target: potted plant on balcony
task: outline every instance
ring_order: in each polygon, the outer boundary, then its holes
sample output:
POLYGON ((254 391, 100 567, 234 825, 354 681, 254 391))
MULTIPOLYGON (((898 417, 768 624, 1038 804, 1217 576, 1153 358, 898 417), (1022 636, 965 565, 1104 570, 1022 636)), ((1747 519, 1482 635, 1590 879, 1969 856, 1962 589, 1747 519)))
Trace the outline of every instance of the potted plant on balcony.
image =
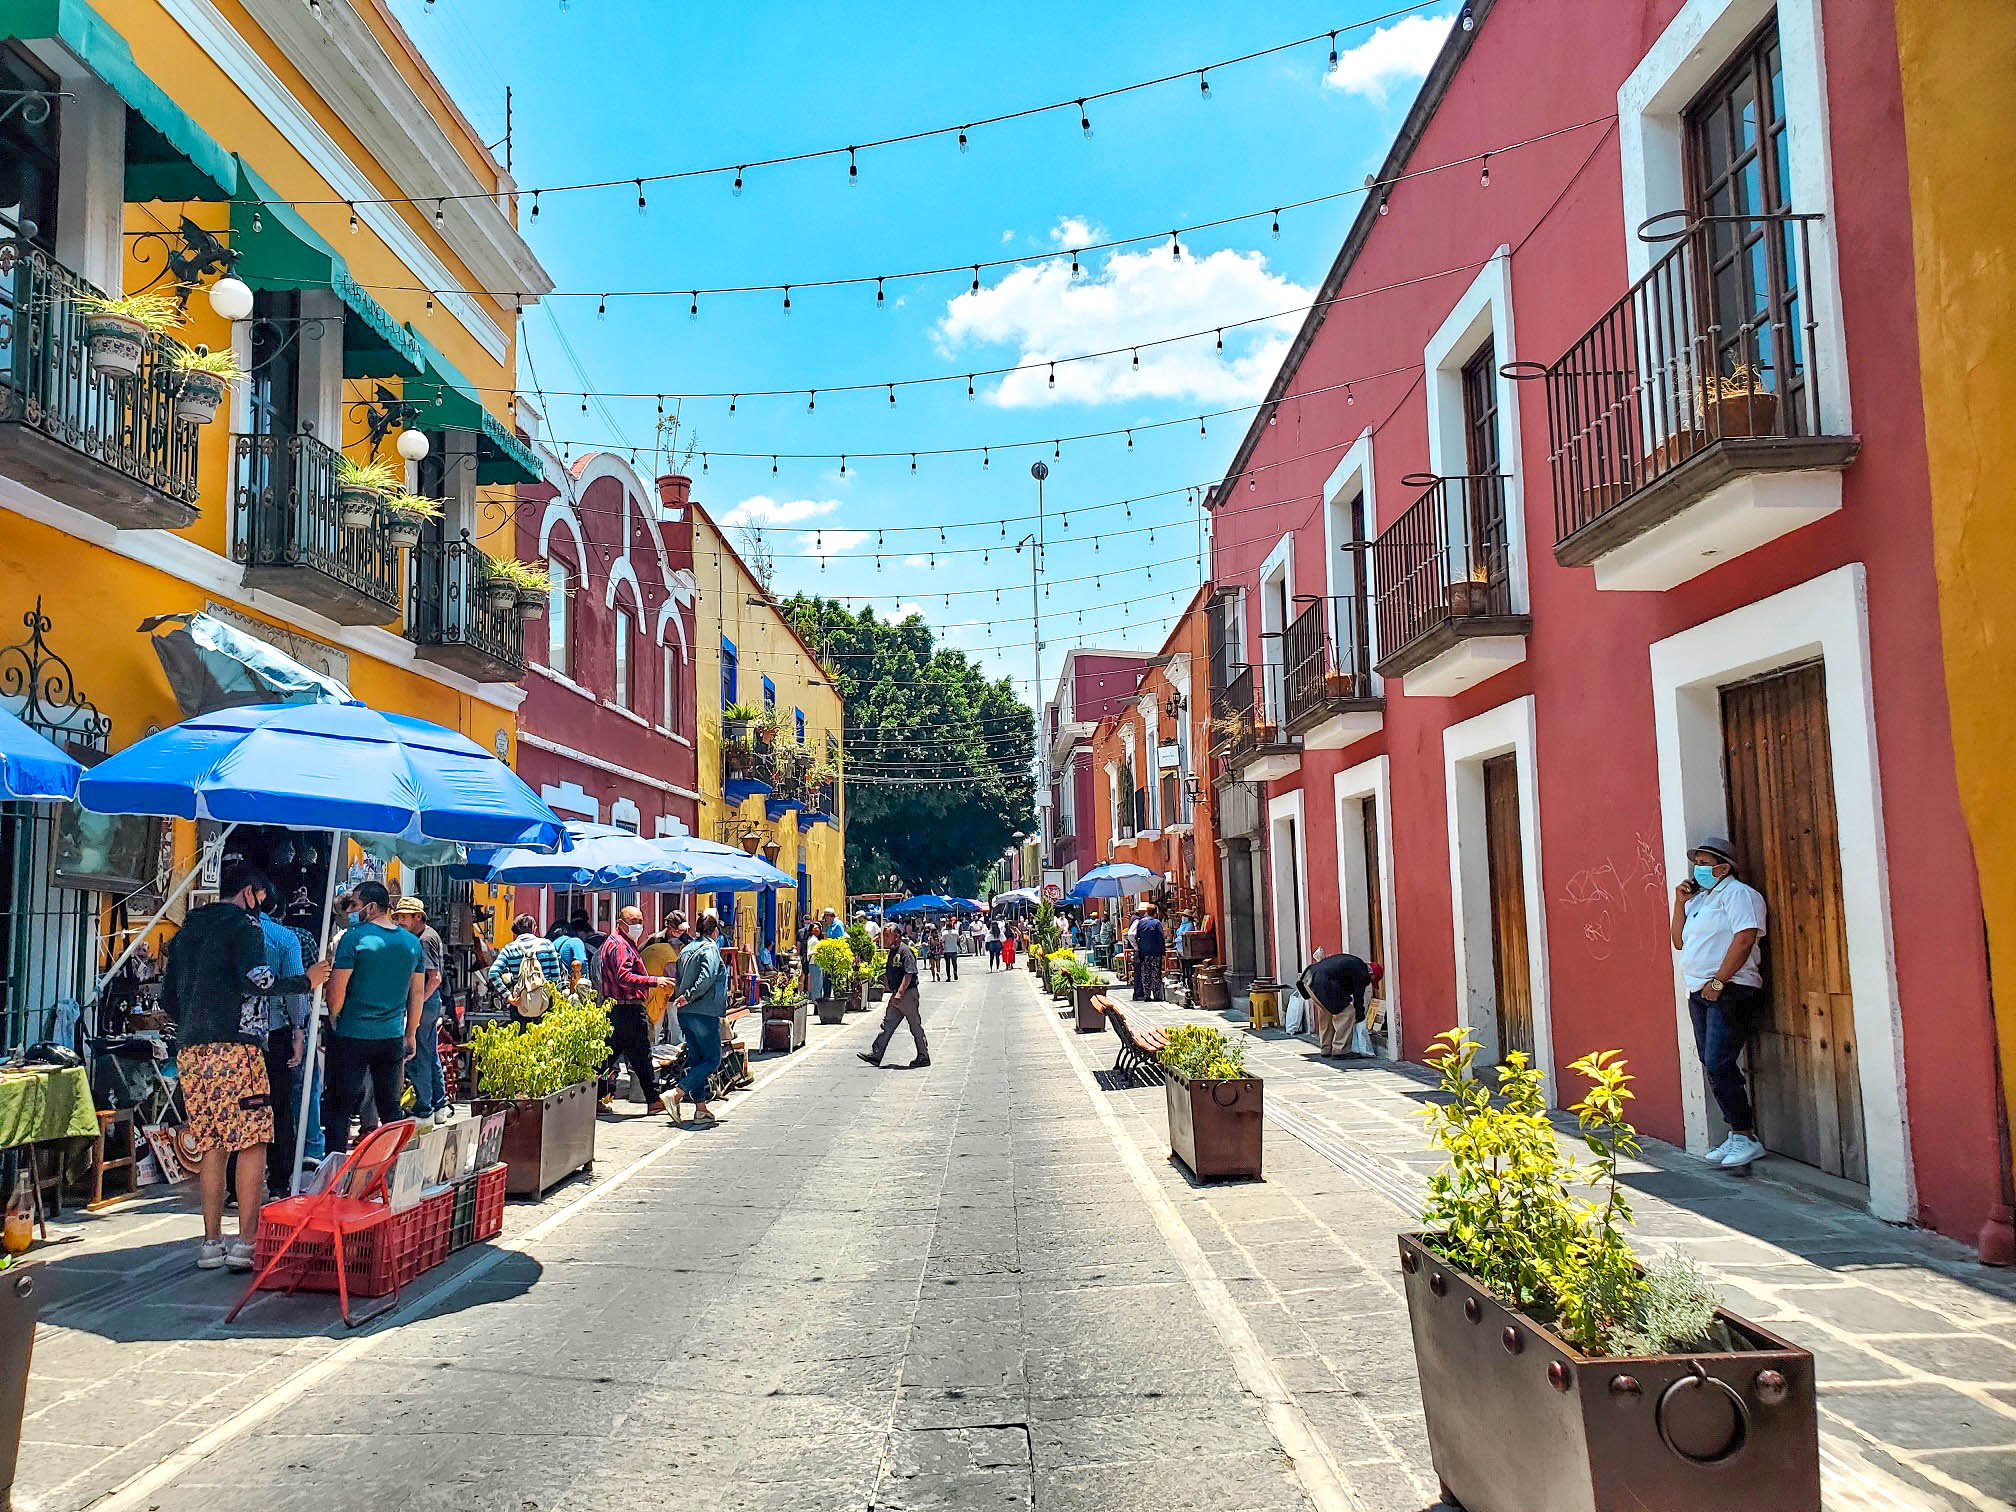
POLYGON ((755 741, 760 748, 769 749, 775 746, 780 728, 780 719, 775 705, 766 705, 756 712, 752 731, 755 741))
MULTIPOLYGON (((737 737, 724 735, 722 751, 724 776, 730 778, 747 778, 753 774, 755 767, 755 752, 753 744, 746 736, 737 737)), ((724 733, 727 724, 724 719, 724 733)))
POLYGON ((1242 1046, 1211 1026, 1183 1025, 1168 1031, 1167 1043, 1156 1059, 1166 1072, 1165 1085, 1171 1153, 1200 1180, 1262 1177, 1263 1080, 1246 1075, 1242 1046))
POLYGON ((1768 388, 1766 373, 1752 366, 1739 363, 1726 375, 1709 373, 1696 386, 1695 399, 1706 438, 1762 436, 1772 434, 1779 397, 1768 388))
POLYGON ((517 592, 517 609, 521 621, 543 617, 547 610, 551 587, 548 565, 544 559, 537 559, 530 562, 516 564, 524 570, 514 575, 517 592))
POLYGON ((1238 742, 1246 731, 1247 719, 1245 715, 1236 712, 1231 714, 1216 716, 1209 723, 1215 747, 1222 749, 1238 742))
POLYGON ((471 1108, 479 1118, 500 1110, 507 1115, 502 1157, 509 1167, 507 1190, 514 1194, 538 1196, 562 1177, 593 1164, 596 1114, 596 1078, 609 1053, 610 1027, 606 1005, 584 988, 560 998, 540 1019, 521 1029, 505 1025, 478 1028, 470 1039, 478 1093, 471 1108))
POLYGON ((360 462, 345 455, 338 455, 334 470, 340 523, 346 529, 367 529, 377 522, 381 505, 385 498, 399 490, 402 473, 390 460, 375 458, 360 462))
POLYGON ((748 704, 737 702, 724 707, 721 715, 723 738, 728 742, 748 740, 752 726, 758 718, 758 710, 748 704))
POLYGON ((1543 1074, 1516 1052, 1499 1068, 1496 1095, 1473 1074, 1478 1043, 1460 1028, 1440 1035, 1427 1062, 1441 1073, 1443 1099, 1421 1113, 1449 1163, 1430 1179, 1423 1232, 1398 1238, 1432 1459, 1447 1500, 1475 1512, 1549 1512, 1629 1506, 1647 1512, 1688 1512, 1738 1501, 1757 1512, 1819 1512, 1820 1487, 1812 1355, 1722 1308, 1698 1271, 1685 1260, 1641 1268, 1624 1237, 1632 1215, 1618 1183, 1618 1161, 1640 1149, 1625 1113, 1632 1078, 1614 1050, 1587 1055, 1571 1067, 1591 1085, 1573 1109, 1592 1160, 1584 1165, 1562 1153, 1547 1119, 1543 1074))
POLYGON ((851 993, 856 967, 854 952, 844 937, 818 940, 813 949, 812 960, 824 974, 827 995, 817 1000, 816 1009, 821 1024, 837 1024, 842 1023, 851 993))
POLYGON ((426 524, 442 519, 443 509, 438 501, 402 491, 387 496, 381 506, 381 514, 387 534, 395 548, 402 550, 417 548, 426 524))
POLYGON ((121 296, 79 295, 75 302, 85 326, 90 366, 96 374, 117 380, 131 380, 137 375, 142 358, 160 335, 184 324, 184 312, 172 293, 156 290, 121 296))
POLYGON ((164 353, 174 395, 174 411, 177 420, 190 425, 205 425, 213 419, 230 389, 243 383, 248 376, 229 350, 212 351, 203 345, 189 346, 168 337, 164 342, 164 353))
POLYGON ((543 567, 509 558, 484 558, 482 592, 490 608, 498 613, 516 607, 522 619, 543 612, 549 584, 543 567), (527 610, 528 602, 535 604, 535 609, 527 610))

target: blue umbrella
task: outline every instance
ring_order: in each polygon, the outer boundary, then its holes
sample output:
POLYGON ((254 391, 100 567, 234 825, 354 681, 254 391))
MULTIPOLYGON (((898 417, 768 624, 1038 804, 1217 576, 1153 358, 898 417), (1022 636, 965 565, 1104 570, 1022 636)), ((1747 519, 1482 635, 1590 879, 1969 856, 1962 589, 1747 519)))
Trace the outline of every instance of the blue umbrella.
POLYGON ((1020 888, 997 894, 991 905, 992 909, 998 911, 1020 907, 1035 908, 1040 901, 1040 895, 1035 888, 1020 888))
POLYGON ((463 872, 495 885, 554 886, 563 888, 665 890, 682 886, 690 870, 673 859, 660 844, 618 827, 570 820, 565 827, 569 847, 553 854, 520 847, 491 850, 472 849, 463 872))
POLYGON ((913 896, 887 906, 885 910, 885 918, 903 917, 912 915, 955 912, 958 906, 955 900, 942 895, 926 894, 913 896))
POLYGON ((1158 873, 1132 863, 1110 863, 1095 868, 1085 874, 1066 896, 1069 901, 1078 902, 1093 898, 1123 898, 1155 891, 1164 884, 1158 873))
POLYGON ((500 759, 460 734, 414 718, 375 711, 360 704, 239 707, 198 716, 137 742, 84 774, 79 800, 97 812, 159 815, 455 841, 482 846, 558 847, 563 823, 500 759))
POLYGON ((83 767, 44 736, 4 709, 0 709, 0 797, 28 800, 67 801, 75 797, 83 767))
POLYGON ((652 844, 687 873, 676 885, 681 890, 691 893, 795 890, 798 880, 771 864, 736 847, 689 835, 657 838, 652 844))

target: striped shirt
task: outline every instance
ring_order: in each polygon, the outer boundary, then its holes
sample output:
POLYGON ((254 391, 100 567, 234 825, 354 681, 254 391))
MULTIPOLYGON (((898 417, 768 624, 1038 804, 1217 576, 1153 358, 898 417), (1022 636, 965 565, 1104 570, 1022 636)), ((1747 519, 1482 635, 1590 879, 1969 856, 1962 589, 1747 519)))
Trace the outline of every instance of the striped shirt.
POLYGON ((549 983, 556 987, 564 985, 561 964, 553 943, 537 933, 518 935, 497 952, 487 973, 488 981, 507 993, 514 988, 518 978, 519 963, 526 954, 532 954, 549 983))

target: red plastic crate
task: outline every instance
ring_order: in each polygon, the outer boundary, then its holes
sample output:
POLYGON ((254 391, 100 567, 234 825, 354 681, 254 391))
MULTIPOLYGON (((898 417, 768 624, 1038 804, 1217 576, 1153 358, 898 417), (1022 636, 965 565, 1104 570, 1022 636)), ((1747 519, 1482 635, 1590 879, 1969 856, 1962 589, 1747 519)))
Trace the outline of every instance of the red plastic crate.
MULTIPOLYGON (((367 1229, 346 1235, 347 1288, 351 1296, 373 1298, 389 1294, 409 1275, 420 1226, 418 1207, 392 1215, 367 1229)), ((285 1261, 262 1281, 260 1289, 277 1290, 294 1289, 333 1293, 338 1290, 333 1244, 327 1237, 303 1236, 288 1249, 285 1261)), ((261 1220, 255 1264, 261 1271, 280 1250, 286 1227, 283 1221, 261 1220)))
POLYGON ((477 1196, 473 1243, 496 1237, 502 1232, 508 1170, 506 1164, 498 1163, 477 1174, 477 1196))

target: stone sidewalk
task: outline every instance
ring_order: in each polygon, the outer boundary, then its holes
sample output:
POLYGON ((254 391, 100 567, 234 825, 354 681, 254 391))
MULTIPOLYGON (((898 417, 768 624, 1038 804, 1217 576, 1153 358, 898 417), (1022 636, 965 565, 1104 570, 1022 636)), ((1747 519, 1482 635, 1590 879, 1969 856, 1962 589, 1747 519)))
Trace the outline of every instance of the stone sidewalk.
MULTIPOLYGON (((1978 1266, 1969 1250, 1932 1233, 1895 1227, 1773 1178, 1768 1160, 1747 1181, 1716 1171, 1678 1149, 1647 1139, 1645 1159, 1624 1167, 1642 1247, 1690 1252, 1712 1276, 1731 1308, 1811 1349, 1817 1358, 1827 1506, 2001 1508, 2016 1503, 2016 1276, 1978 1266)), ((1413 1512, 1434 1499, 1393 1235, 1412 1226, 1438 1155, 1427 1147, 1418 1111, 1435 1086, 1435 1074, 1417 1065, 1320 1059, 1310 1038, 1245 1030, 1241 1019, 1150 1003, 1142 1009, 1161 1023, 1217 1023, 1246 1038, 1249 1065, 1267 1080, 1267 1182, 1257 1186, 1193 1189, 1179 1171, 1164 1167, 1164 1186, 1216 1260, 1368 1509, 1413 1512)), ((1166 1155, 1166 1117, 1160 1088, 1114 1091, 1143 1154, 1166 1155)), ((1075 1044, 1087 1065, 1109 1066, 1115 1042, 1107 1034, 1075 1044)), ((1571 1144, 1573 1120, 1558 1121, 1571 1144)))

